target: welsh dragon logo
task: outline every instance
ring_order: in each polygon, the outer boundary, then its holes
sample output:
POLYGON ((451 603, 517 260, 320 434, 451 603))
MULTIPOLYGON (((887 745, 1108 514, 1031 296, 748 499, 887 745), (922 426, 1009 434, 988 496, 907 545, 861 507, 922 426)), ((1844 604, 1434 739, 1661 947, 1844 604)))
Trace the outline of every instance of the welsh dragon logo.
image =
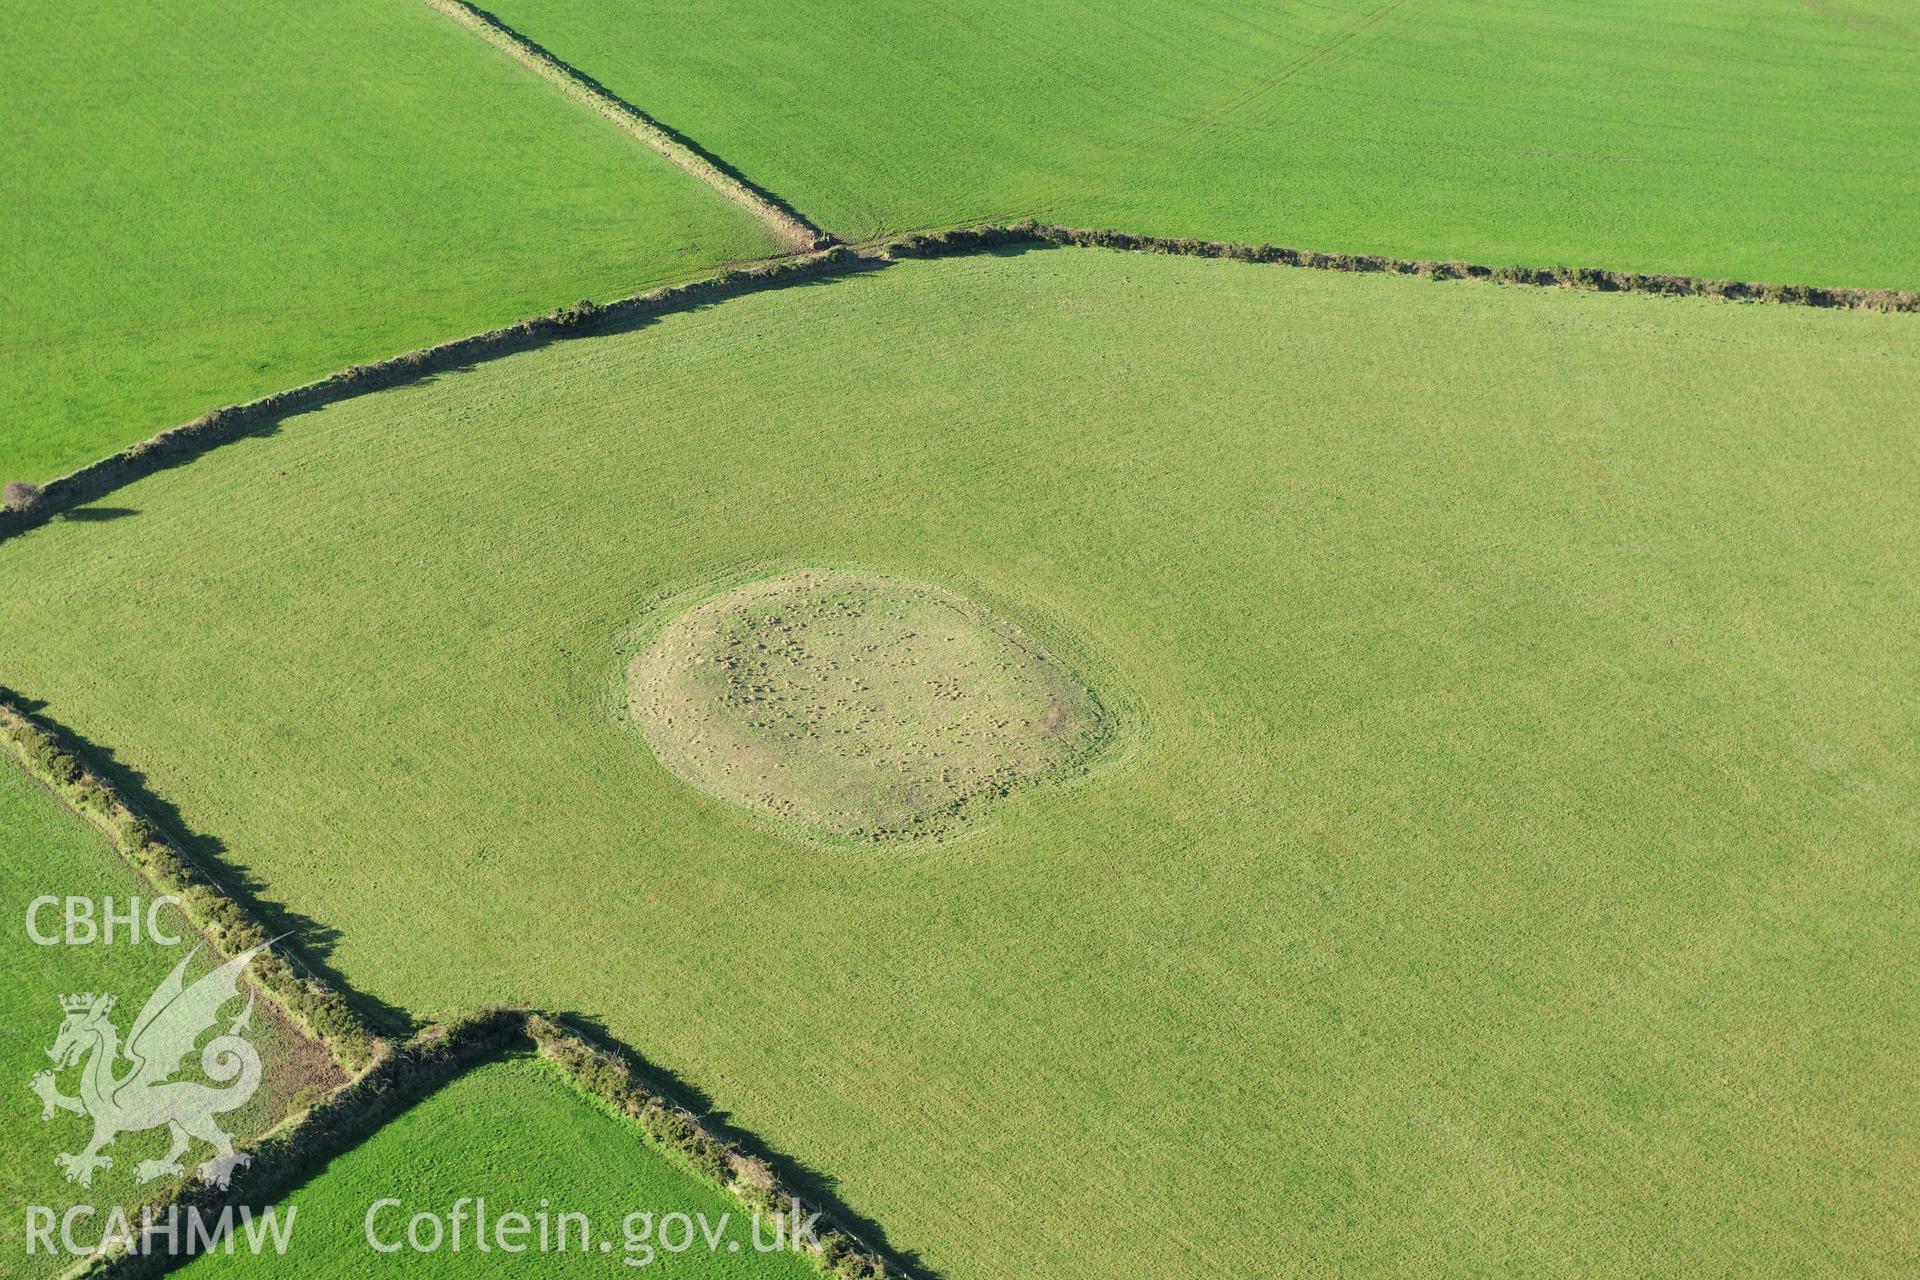
POLYGON ((168 1127, 172 1141, 164 1157, 139 1162, 136 1179, 143 1183, 184 1172, 181 1159, 196 1138, 212 1146, 212 1156, 199 1166, 199 1176, 222 1187, 251 1158, 235 1151, 232 1138, 214 1118, 243 1106, 254 1095, 261 1078, 261 1061, 255 1048, 243 1037, 254 1009, 251 991, 241 1012, 200 1051, 200 1069, 213 1084, 171 1080, 203 1034, 217 1024, 221 1008, 238 996, 238 977, 264 945, 238 956, 187 985, 183 977, 197 949, 180 962, 146 1001, 122 1045, 111 1015, 115 1002, 113 995, 88 993, 61 997, 64 1020, 48 1056, 56 1065, 33 1076, 32 1089, 43 1102, 43 1121, 64 1110, 92 1119, 92 1140, 79 1152, 54 1157, 69 1182, 90 1187, 95 1169, 111 1168, 112 1158, 101 1153, 119 1134, 168 1127), (57 1074, 80 1065, 78 1097, 60 1093, 57 1074))

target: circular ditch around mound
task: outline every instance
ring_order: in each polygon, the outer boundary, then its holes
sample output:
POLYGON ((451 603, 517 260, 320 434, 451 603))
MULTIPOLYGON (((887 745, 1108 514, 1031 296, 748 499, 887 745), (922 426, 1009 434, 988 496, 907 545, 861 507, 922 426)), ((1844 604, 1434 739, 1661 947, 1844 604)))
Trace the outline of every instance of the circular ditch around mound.
POLYGON ((944 588, 880 573, 805 569, 731 588, 675 616, 627 668, 629 707, 660 761, 685 781, 713 795, 833 836, 882 842, 939 832, 1019 786, 1077 767, 1107 730, 1097 697, 1068 666, 1006 620, 944 588))

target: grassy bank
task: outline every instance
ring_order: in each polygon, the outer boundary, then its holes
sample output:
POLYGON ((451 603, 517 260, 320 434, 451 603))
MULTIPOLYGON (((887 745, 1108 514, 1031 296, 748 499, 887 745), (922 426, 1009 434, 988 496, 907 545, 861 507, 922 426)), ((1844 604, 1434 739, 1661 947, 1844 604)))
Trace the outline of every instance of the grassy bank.
MULTIPOLYGON (((40 1277, 63 1273, 74 1259, 26 1249, 26 1206, 44 1206, 60 1216, 76 1205, 97 1205, 101 1215, 90 1222, 97 1236, 111 1206, 135 1204, 169 1187, 171 1179, 142 1185, 135 1180, 139 1161, 161 1157, 168 1145, 165 1131, 123 1133, 109 1149, 113 1167, 95 1173, 92 1187, 71 1186, 53 1161, 56 1153, 81 1151, 92 1129, 88 1119, 63 1112, 43 1122, 40 1102, 27 1090, 30 1078, 51 1066, 44 1051, 53 1045, 62 1021, 61 997, 80 992, 108 992, 119 999, 112 1019, 124 1033, 147 999, 195 943, 203 947, 189 980, 219 963, 177 908, 161 907, 152 920, 182 945, 129 944, 123 923, 115 945, 40 945, 26 933, 29 904, 42 897, 88 899, 102 916, 109 896, 123 915, 135 897, 141 901, 142 930, 156 893, 89 824, 69 810, 7 754, 0 754, 0 904, 6 911, 6 932, 0 940, 0 1073, 14 1088, 0 1114, 0 1252, 7 1276, 40 1277)), ((321 1047, 305 1039, 265 1001, 256 1005, 252 1036, 265 1068, 260 1089, 243 1109, 220 1116, 222 1126, 245 1140, 343 1078, 321 1047)), ((62 907, 42 907, 35 920, 41 936, 63 937, 62 907)), ((68 1071, 59 1081, 63 1093, 76 1092, 76 1074, 68 1071)), ((197 1143, 186 1159, 197 1163, 211 1150, 197 1143)))

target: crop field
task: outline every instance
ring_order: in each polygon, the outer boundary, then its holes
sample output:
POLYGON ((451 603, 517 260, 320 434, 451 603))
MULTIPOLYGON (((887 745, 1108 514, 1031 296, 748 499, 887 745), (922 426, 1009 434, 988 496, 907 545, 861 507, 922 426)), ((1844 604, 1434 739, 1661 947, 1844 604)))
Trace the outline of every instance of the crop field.
MULTIPOLYGON (((522 1058, 483 1065, 440 1089, 327 1166, 290 1196, 301 1248, 282 1259, 255 1259, 244 1252, 208 1254, 179 1272, 195 1280, 224 1276, 280 1275, 350 1279, 371 1275, 524 1275, 531 1263, 572 1275, 661 1275, 683 1280, 808 1280, 819 1272, 792 1251, 757 1251, 737 1206, 642 1140, 627 1121, 600 1110, 537 1060, 522 1058), (585 1216, 587 1249, 578 1220, 568 1221, 570 1248, 535 1257, 499 1249, 498 1215, 529 1206, 529 1233, 503 1239, 526 1246, 542 1228, 536 1206, 547 1207, 550 1238, 557 1238, 560 1213, 585 1216), (368 1205, 383 1199, 402 1202, 375 1217, 375 1230, 383 1246, 403 1241, 412 1215, 424 1211, 442 1219, 440 1248, 431 1253, 373 1252, 362 1242, 368 1205), (710 1252, 681 1248, 681 1227, 668 1221, 662 1247, 661 1221, 678 1213, 741 1247, 710 1252), (448 1215, 463 1197, 485 1198, 496 1217, 481 1222, 493 1249, 476 1248, 474 1205, 468 1204, 457 1251, 448 1215), (625 1221, 641 1205, 653 1221, 625 1221)), ((769 1229, 760 1242, 774 1243, 769 1229)))
MULTIPOLYGON (((52 1159, 53 1153, 80 1151, 89 1132, 84 1120, 64 1113, 43 1121, 40 1102, 28 1092, 28 1080, 50 1064, 44 1051, 54 1043, 64 1015, 57 997, 70 993, 106 991, 128 1006, 121 1022, 159 985, 185 952, 156 945, 127 945, 122 924, 121 945, 113 949, 22 943, 28 904, 42 895, 115 901, 123 913, 133 897, 151 903, 155 892, 109 848, 101 836, 8 758, 0 758, 0 894, 8 905, 9 946, 0 949, 0 1076, 22 1103, 0 1109, 0 1240, 8 1275, 43 1277, 64 1270, 69 1260, 47 1254, 25 1255, 23 1207, 43 1204, 61 1213, 78 1203, 134 1204, 154 1190, 136 1181, 137 1162, 165 1154, 166 1138, 154 1133, 128 1135, 114 1147, 114 1165, 95 1174, 92 1188, 70 1187, 52 1159)), ((262 1004, 258 1044, 265 1070, 262 1087, 244 1107, 221 1117, 226 1129, 245 1138, 274 1124, 297 1103, 336 1081, 338 1073, 322 1053, 262 1004)), ((152 918, 168 936, 180 936, 189 947, 199 941, 176 907, 162 907, 152 918)), ((56 907, 38 912, 36 929, 45 937, 63 933, 62 912, 56 907)))
POLYGON ((375 359, 587 298, 626 295, 651 282, 770 252, 774 242, 756 221, 419 2, 348 0, 266 8, 197 0, 83 0, 56 6, 16 6, 7 14, 8 74, 0 88, 8 160, 0 174, 0 480, 42 481, 216 407, 308 381, 349 363, 375 359))
POLYGON ((1920 368, 1909 317, 1357 276, 1075 249, 918 262, 750 296, 334 405, 120 490, 118 521, 60 521, 0 543, 6 677, 75 731, 145 768, 149 786, 290 908, 340 931, 327 959, 354 987, 425 1018, 500 999, 587 1010, 782 1153, 833 1176, 837 1195, 948 1277, 1351 1271, 1691 1274, 1738 1256, 1764 1271, 1894 1275, 1914 1244, 1911 925, 1920 704, 1911 390, 1920 368), (792 840, 663 766, 629 708, 629 671, 661 627, 722 584, 851 565, 952 591, 1057 655, 1114 716, 1118 743, 1082 781, 1014 790, 961 833, 862 848, 792 840))
POLYGON ((1151 233, 1494 263, 1589 265, 1827 285, 1920 287, 1920 9, 1905 0, 1768 0, 1716 7, 1633 0, 1596 5, 1517 5, 1491 0, 1360 0, 1244 6, 1189 0, 1143 5, 1107 0, 1029 0, 1025 3, 806 5, 730 0, 692 6, 643 0, 501 0, 490 7, 508 23, 780 192, 827 228, 848 237, 1017 216, 1151 233))
POLYGON ((329 0, 293 8, 201 0, 84 1, 9 14, 0 265, 0 1275, 49 1280, 92 1248, 87 1229, 35 1250, 36 1224, 125 1207, 298 1213, 285 1255, 101 1246, 86 1280, 550 1272, 748 1280, 1196 1280, 1214 1276, 1907 1277, 1920 1247, 1920 230, 1920 7, 1897 0, 1501 5, 1492 0, 774 5, 762 0, 329 0), (162 893, 179 946, 35 932, 162 893), (507 1214, 592 1235, 513 1251, 474 1240, 507 1214), (821 1236, 803 1251, 757 1251, 766 1216, 817 1211, 821 1236))

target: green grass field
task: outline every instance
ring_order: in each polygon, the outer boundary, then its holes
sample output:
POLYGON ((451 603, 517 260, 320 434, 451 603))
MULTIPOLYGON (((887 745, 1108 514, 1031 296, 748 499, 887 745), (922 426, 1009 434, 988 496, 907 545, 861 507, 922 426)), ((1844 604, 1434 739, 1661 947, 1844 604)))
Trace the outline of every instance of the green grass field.
MULTIPOLYGON (((126 945, 124 925, 117 946, 41 946, 30 940, 26 925, 29 904, 41 896, 112 898, 123 912, 134 895, 151 903, 156 891, 133 872, 97 832, 21 769, 11 756, 0 755, 0 905, 5 908, 5 941, 0 949, 0 1137, 0 1273, 34 1278, 64 1272, 74 1260, 62 1255, 26 1254, 26 1206, 45 1206, 62 1215, 74 1204, 98 1205, 102 1216, 91 1221, 97 1238, 109 1206, 136 1202, 157 1188, 136 1183, 135 1165, 165 1153, 164 1133, 125 1133, 107 1150, 115 1165, 96 1174, 92 1188, 70 1186, 54 1163, 55 1153, 80 1151, 90 1132, 87 1120, 65 1113, 43 1122, 40 1102, 27 1087, 34 1074, 50 1066, 44 1051, 54 1043, 63 1018, 59 997, 78 992, 111 992, 120 999, 117 1026, 124 1033, 145 999, 185 954, 168 946, 126 945)), ((247 1106, 220 1119, 236 1135, 256 1134, 284 1116, 302 1092, 337 1083, 341 1075, 320 1050, 261 1005, 256 1008, 254 1040, 265 1068, 261 1087, 247 1106)), ((155 918, 167 933, 199 941, 176 908, 166 907, 155 918)), ((58 908, 40 912, 37 923, 42 936, 62 931, 58 908)), ((74 1093, 76 1076, 71 1071, 60 1078, 63 1092, 74 1093)))
POLYGON ((291 7, 232 6, 208 0, 85 0, 75 5, 14 7, 7 19, 9 73, 0 89, 9 158, 0 176, 0 479, 44 480, 213 408, 578 300, 623 295, 662 279, 773 251, 771 238, 747 215, 417 0, 333 0, 291 7))
MULTIPOLYGON (((819 1273, 807 1258, 790 1252, 755 1252, 750 1222, 737 1202, 647 1144, 636 1125, 591 1103, 549 1066, 524 1057, 478 1067, 439 1090, 333 1161, 285 1199, 296 1210, 290 1245, 284 1257, 212 1254, 192 1262, 180 1273, 196 1280, 228 1275, 356 1278, 371 1275, 515 1275, 537 1274, 658 1275, 684 1280, 816 1280, 819 1273), (368 1209, 383 1198, 403 1201, 377 1214, 373 1230, 381 1245, 404 1244, 410 1216, 425 1211, 444 1220, 437 1252, 375 1251, 365 1240, 368 1209), (485 1197, 491 1252, 475 1248, 473 1207, 468 1205, 460 1251, 453 1250, 449 1215, 461 1197, 485 1197), (542 1211, 548 1212, 548 1244, 557 1246, 560 1213, 585 1215, 591 1234, 583 1253, 579 1223, 568 1223, 570 1249, 534 1252, 542 1211), (682 1250, 682 1227, 669 1222, 661 1249, 660 1221, 675 1213, 696 1218, 692 1247, 682 1250), (532 1229, 524 1236, 495 1234, 502 1214, 524 1213, 532 1229), (530 1247, 526 1253, 504 1253, 496 1246, 501 1240, 530 1247), (709 1251, 699 1225, 701 1218, 720 1248, 709 1251), (652 1223, 628 1219, 632 1214, 651 1214, 652 1223)), ((771 1222, 759 1239, 773 1242, 771 1222)))
POLYGON ((1920 286, 1920 166, 1920 10, 1905 0, 1772 0, 1713 8, 1638 0, 1595 6, 1456 0, 1229 5, 1190 0, 1145 6, 1108 0, 973 4, 787 5, 735 0, 692 6, 643 0, 498 0, 501 18, 728 160, 829 228, 853 236, 1019 215, 1137 232, 1287 243, 1313 249, 1875 287, 1920 286))
POLYGON ((286 905, 342 931, 331 961, 361 989, 425 1016, 504 998, 583 1012, 707 1091, 735 1123, 836 1182, 837 1194, 950 1280, 1137 1274, 1898 1274, 1915 1251, 1920 998, 1910 961, 1920 792, 1913 388, 1920 366, 1911 318, 1348 275, 1057 249, 924 263, 750 297, 329 407, 122 490, 115 522, 61 521, 0 544, 0 677, 124 760, 286 905), (858 564, 949 587, 1023 626, 1074 638, 1088 685, 1132 708, 1130 756, 1080 786, 1020 791, 962 838, 860 850, 800 847, 666 773, 623 717, 630 632, 655 602, 709 583, 809 564, 858 564))

